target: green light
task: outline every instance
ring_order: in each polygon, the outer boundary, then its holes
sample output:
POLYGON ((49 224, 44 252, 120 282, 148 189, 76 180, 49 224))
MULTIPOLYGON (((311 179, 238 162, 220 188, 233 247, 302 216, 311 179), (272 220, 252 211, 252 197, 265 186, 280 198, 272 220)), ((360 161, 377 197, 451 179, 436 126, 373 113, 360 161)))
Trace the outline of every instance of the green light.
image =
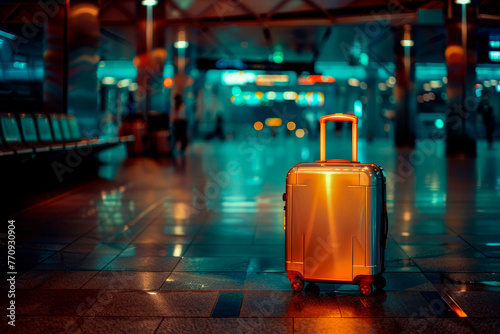
POLYGON ((178 41, 174 43, 174 47, 178 49, 186 49, 189 45, 190 44, 186 41, 178 41))
POLYGON ((369 62, 369 56, 365 53, 361 53, 360 58, 360 64, 364 66, 367 66, 369 62))
POLYGON ((491 48, 500 48, 500 41, 490 41, 489 44, 491 48))
POLYGON ((282 51, 275 51, 272 56, 273 62, 278 63, 282 63, 284 60, 284 55, 282 51))
POLYGON ((486 243, 486 246, 495 247, 496 247, 500 246, 500 243, 486 243))
POLYGON ((437 119, 436 118, 435 123, 436 128, 441 129, 444 127, 444 121, 441 119, 437 119))
POLYGON ((490 51, 489 53, 489 57, 491 61, 498 62, 500 62, 500 51, 490 51))
POLYGON ((149 7, 154 6, 158 4, 158 1, 156 0, 142 0, 141 4, 144 6, 148 6, 149 7))

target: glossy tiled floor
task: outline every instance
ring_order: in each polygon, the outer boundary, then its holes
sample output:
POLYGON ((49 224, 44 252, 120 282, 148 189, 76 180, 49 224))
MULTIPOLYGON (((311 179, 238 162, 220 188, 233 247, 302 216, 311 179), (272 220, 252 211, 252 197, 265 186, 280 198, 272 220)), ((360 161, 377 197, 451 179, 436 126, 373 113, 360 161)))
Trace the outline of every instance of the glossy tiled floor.
MULTIPOLYGON (((388 172, 388 205, 390 213, 390 236, 387 253, 387 287, 369 297, 361 297, 353 285, 319 284, 320 292, 310 286, 302 293, 292 293, 283 270, 284 235, 282 196, 286 171, 297 162, 314 160, 318 157, 317 140, 252 137, 242 142, 200 143, 193 144, 185 158, 155 160, 147 158, 130 159, 122 163, 112 150, 102 158, 110 163, 101 170, 106 180, 98 180, 61 197, 12 216, 16 219, 18 279, 16 288, 17 324, 11 332, 28 333, 92 332, 109 333, 189 333, 272 332, 278 333, 361 332, 470 332, 489 333, 500 331, 500 149, 489 149, 479 141, 479 157, 474 160, 446 160, 442 143, 422 142, 415 152, 396 152, 389 141, 360 142, 359 161, 381 164, 388 172)), ((348 156, 349 142, 337 137, 342 152, 330 152, 329 156, 348 156)), ((6 299, 2 295, 1 312, 6 314, 6 299)), ((7 328, 5 318, 0 325, 1 332, 7 328)))

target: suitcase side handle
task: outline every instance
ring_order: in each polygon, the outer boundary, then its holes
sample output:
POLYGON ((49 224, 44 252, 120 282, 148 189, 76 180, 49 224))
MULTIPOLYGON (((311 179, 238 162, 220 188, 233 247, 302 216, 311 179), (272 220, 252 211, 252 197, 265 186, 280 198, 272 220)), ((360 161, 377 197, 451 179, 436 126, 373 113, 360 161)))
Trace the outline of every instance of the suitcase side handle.
POLYGON ((357 161, 357 141, 358 119, 355 115, 350 115, 339 113, 327 115, 320 118, 320 162, 326 162, 326 125, 325 125, 327 121, 348 121, 352 122, 352 160, 353 162, 357 161))

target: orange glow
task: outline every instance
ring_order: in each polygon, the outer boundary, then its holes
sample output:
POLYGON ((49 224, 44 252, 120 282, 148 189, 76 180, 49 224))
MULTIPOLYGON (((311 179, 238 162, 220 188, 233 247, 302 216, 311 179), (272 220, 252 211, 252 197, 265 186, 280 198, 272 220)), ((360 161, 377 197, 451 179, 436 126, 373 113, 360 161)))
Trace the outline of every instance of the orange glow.
POLYGON ((331 76, 314 75, 310 75, 307 77, 302 77, 302 76, 298 78, 298 84, 303 85, 311 85, 317 83, 333 83, 335 82, 335 78, 331 76))
POLYGON ((268 126, 273 127, 277 127, 281 126, 282 122, 283 121, 279 118, 268 118, 265 120, 265 124, 268 126))
POLYGON ((452 303, 448 303, 455 313, 460 317, 468 317, 467 315, 447 292, 446 294, 452 303))
POLYGON ((348 115, 340 113, 335 113, 337 114, 327 115, 320 118, 320 161, 326 161, 326 128, 325 123, 328 121, 352 121, 352 161, 357 161, 357 142, 358 118, 353 115, 348 115))
POLYGON ((291 131, 292 131, 296 128, 296 124, 293 122, 291 121, 287 123, 287 129, 291 131))
POLYGON ((173 79, 168 77, 169 78, 165 78, 163 82, 164 86, 167 88, 168 88, 172 87, 173 83, 173 79))
POLYGON ((306 132, 302 129, 297 129, 295 133, 298 138, 300 138, 304 137, 305 133, 306 132))
POLYGON ((257 122, 255 122, 254 125, 254 129, 258 131, 262 130, 263 128, 263 123, 259 121, 257 122))

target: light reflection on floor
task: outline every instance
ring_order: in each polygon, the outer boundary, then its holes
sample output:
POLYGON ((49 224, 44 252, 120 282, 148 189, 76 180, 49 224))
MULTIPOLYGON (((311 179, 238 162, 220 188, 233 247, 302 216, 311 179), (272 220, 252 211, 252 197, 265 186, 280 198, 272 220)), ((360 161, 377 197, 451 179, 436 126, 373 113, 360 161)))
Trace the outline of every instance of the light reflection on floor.
MULTIPOLYGON (((465 331, 489 331, 499 328, 498 313, 500 306, 500 148, 489 150, 484 142, 478 142, 479 157, 474 160, 451 160, 444 157, 443 142, 419 147, 413 152, 396 152, 389 141, 360 142, 359 161, 381 164, 388 173, 388 206, 390 217, 390 237, 387 254, 387 288, 368 298, 358 296, 357 287, 320 283, 320 292, 311 287, 301 294, 293 294, 283 271, 284 244, 282 195, 287 170, 298 162, 316 160, 319 156, 317 140, 289 138, 257 138, 251 140, 192 144, 186 157, 157 159, 139 158, 120 161, 120 150, 103 155, 108 162, 101 170, 102 181, 43 206, 17 215, 18 259, 19 269, 17 305, 19 331, 37 323, 41 331, 75 330, 116 332, 126 330, 146 332, 187 331, 203 326, 209 331, 240 331, 314 332, 334 328, 340 331, 410 332, 418 330, 465 331), (469 317, 460 319, 456 312, 439 310, 435 304, 445 292, 469 317)), ((327 158, 348 158, 350 151, 348 138, 337 138, 328 148, 327 158)))

